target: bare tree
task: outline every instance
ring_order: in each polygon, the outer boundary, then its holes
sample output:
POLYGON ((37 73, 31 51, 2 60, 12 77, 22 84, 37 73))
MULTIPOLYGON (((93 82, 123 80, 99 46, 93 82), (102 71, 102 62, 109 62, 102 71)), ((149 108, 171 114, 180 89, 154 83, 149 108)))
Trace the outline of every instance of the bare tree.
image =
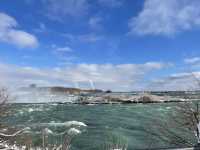
POLYGON ((8 93, 6 89, 5 88, 1 88, 0 91, 0 117, 4 116, 6 113, 6 103, 8 100, 8 93))
MULTIPOLYGON (((185 101, 177 104, 176 105, 171 111, 168 117, 167 122, 162 123, 159 121, 155 119, 154 121, 155 123, 155 127, 158 131, 158 133, 148 133, 168 143, 173 146, 178 147, 195 147, 196 149, 200 149, 200 102, 196 100, 197 101, 193 101, 190 99, 185 99, 185 101)), ((198 86, 199 88, 200 86, 200 79, 196 77, 192 72, 191 75, 195 80, 198 86)), ((185 97, 189 97, 191 96, 187 96, 185 97)), ((148 144, 151 145, 152 143, 148 144)))
MULTIPOLYGON (((6 88, 0 88, 0 118, 3 117, 9 113, 7 112, 9 112, 7 103, 9 95, 8 97, 8 93, 6 88)), ((0 127, 1 129, 3 125, 2 124, 0 120, 0 127)))
POLYGON ((102 147, 103 150, 127 150, 128 148, 128 143, 126 138, 120 135, 112 134, 110 134, 106 139, 106 141, 102 147))
POLYGON ((176 106, 172 113, 170 117, 169 122, 164 125, 160 126, 160 130, 167 138, 168 136, 169 141, 171 144, 183 147, 191 147, 199 143, 199 127, 198 129, 199 123, 199 119, 200 115, 199 108, 199 104, 198 102, 194 103, 195 102, 191 102, 185 101, 187 102, 180 103, 176 106))

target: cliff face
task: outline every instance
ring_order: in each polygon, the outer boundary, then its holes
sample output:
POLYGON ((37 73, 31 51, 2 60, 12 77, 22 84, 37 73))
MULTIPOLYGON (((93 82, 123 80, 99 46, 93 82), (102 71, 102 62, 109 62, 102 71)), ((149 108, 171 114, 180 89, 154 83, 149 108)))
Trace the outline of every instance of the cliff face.
POLYGON ((76 88, 72 88, 58 87, 51 87, 50 90, 51 92, 55 93, 59 92, 60 93, 73 94, 82 92, 81 91, 81 90, 76 88))
POLYGON ((57 92, 69 94, 73 94, 88 93, 99 93, 104 91, 96 89, 92 90, 85 90, 76 88, 72 88, 58 87, 51 87, 50 90, 52 92, 57 92))

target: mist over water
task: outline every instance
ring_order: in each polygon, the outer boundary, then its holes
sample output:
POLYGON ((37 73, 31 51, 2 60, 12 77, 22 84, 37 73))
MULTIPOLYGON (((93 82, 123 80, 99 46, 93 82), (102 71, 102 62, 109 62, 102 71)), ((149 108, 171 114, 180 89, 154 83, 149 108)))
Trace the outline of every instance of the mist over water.
POLYGON ((49 90, 48 89, 44 90, 33 89, 31 90, 25 90, 17 89, 12 91, 12 102, 15 103, 48 103, 63 102, 70 103, 74 102, 77 98, 77 96, 74 96, 66 94, 59 93, 57 94, 54 93, 54 94, 49 90))

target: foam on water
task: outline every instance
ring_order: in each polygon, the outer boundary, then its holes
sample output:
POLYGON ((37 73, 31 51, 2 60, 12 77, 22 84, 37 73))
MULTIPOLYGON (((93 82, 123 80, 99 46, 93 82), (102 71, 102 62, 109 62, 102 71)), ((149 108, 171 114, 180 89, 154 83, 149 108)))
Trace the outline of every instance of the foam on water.
POLYGON ((68 122, 59 123, 55 122, 45 123, 35 124, 35 126, 47 126, 52 127, 50 126, 55 127, 69 127, 73 126, 82 127, 87 127, 87 125, 85 123, 77 121, 66 121, 68 122))

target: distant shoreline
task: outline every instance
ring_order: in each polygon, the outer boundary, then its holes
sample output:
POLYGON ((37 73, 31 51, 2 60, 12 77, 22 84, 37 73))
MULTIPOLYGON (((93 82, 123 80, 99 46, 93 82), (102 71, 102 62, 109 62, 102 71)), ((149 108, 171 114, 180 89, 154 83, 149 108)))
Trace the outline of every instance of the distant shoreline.
POLYGON ((35 105, 47 104, 64 105, 62 104, 75 105, 87 105, 87 106, 91 104, 92 105, 131 105, 142 104, 146 105, 151 104, 160 104, 164 103, 162 104, 171 103, 179 103, 192 102, 196 102, 200 101, 200 99, 198 100, 194 99, 196 100, 181 101, 174 101, 158 102, 154 102, 144 103, 140 102, 136 103, 137 102, 127 103, 86 103, 88 104, 84 103, 85 104, 81 103, 78 103, 74 102, 76 103, 64 102, 49 102, 33 103, 16 103, 18 102, 10 103, 6 103, 10 105, 16 104, 19 105, 17 104, 22 105, 30 105, 37 104, 35 105))

